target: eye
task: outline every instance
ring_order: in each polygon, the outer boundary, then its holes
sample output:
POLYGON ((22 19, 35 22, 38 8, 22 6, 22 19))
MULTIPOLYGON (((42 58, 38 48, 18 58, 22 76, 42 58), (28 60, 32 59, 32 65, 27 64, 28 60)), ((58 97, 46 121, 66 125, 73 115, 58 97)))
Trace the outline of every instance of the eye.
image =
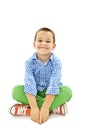
POLYGON ((48 40, 49 41, 45 41, 48 43, 52 42, 48 40))
POLYGON ((38 42, 42 42, 43 41, 39 39, 38 42))

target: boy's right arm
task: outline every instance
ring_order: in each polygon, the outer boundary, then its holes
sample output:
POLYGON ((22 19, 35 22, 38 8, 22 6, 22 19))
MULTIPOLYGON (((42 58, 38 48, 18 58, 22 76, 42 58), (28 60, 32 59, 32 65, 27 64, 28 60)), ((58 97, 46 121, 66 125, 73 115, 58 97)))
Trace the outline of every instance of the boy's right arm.
POLYGON ((35 121, 39 123, 40 114, 40 110, 39 109, 36 101, 36 97, 32 94, 26 94, 27 98, 29 102, 29 104, 31 108, 31 118, 34 122, 35 121))

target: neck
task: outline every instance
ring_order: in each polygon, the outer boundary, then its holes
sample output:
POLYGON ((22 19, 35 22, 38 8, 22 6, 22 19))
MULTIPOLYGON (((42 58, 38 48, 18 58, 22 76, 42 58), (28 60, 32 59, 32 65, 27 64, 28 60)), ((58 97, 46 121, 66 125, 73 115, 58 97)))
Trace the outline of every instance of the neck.
POLYGON ((42 54, 38 54, 37 52, 37 58, 43 62, 43 63, 47 63, 46 62, 50 57, 51 54, 45 54, 47 55, 42 54))

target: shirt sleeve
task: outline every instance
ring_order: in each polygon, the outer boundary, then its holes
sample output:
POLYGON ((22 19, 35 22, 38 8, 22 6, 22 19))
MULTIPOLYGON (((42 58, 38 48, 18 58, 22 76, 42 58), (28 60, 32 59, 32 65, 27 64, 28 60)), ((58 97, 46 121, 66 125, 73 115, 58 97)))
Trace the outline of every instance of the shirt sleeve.
POLYGON ((50 78, 50 82, 46 92, 46 94, 51 94, 56 95, 60 93, 60 86, 62 86, 61 78, 62 72, 61 74, 62 65, 60 61, 56 62, 54 62, 53 65, 52 76, 50 78))
POLYGON ((32 62, 27 62, 29 61, 25 62, 25 73, 24 84, 25 82, 24 88, 24 92, 27 93, 32 94, 36 96, 37 95, 37 91, 35 79, 33 75, 33 67, 31 63, 32 62))

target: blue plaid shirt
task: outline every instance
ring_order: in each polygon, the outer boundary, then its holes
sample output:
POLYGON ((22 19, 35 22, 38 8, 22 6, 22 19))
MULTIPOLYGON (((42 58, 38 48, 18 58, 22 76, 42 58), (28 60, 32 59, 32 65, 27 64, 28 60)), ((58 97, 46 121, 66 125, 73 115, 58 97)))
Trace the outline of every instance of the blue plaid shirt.
POLYGON ((39 91, 43 91, 46 87, 47 88, 46 93, 47 94, 51 94, 55 95, 59 94, 60 90, 60 86, 63 84, 59 81, 61 81, 61 70, 62 66, 60 61, 52 52, 50 57, 49 59, 45 64, 41 62, 41 61, 37 59, 36 53, 34 53, 32 57, 25 62, 25 80, 24 78, 25 83, 24 88, 24 92, 27 93, 32 94, 36 96, 37 94, 38 89, 39 91))

